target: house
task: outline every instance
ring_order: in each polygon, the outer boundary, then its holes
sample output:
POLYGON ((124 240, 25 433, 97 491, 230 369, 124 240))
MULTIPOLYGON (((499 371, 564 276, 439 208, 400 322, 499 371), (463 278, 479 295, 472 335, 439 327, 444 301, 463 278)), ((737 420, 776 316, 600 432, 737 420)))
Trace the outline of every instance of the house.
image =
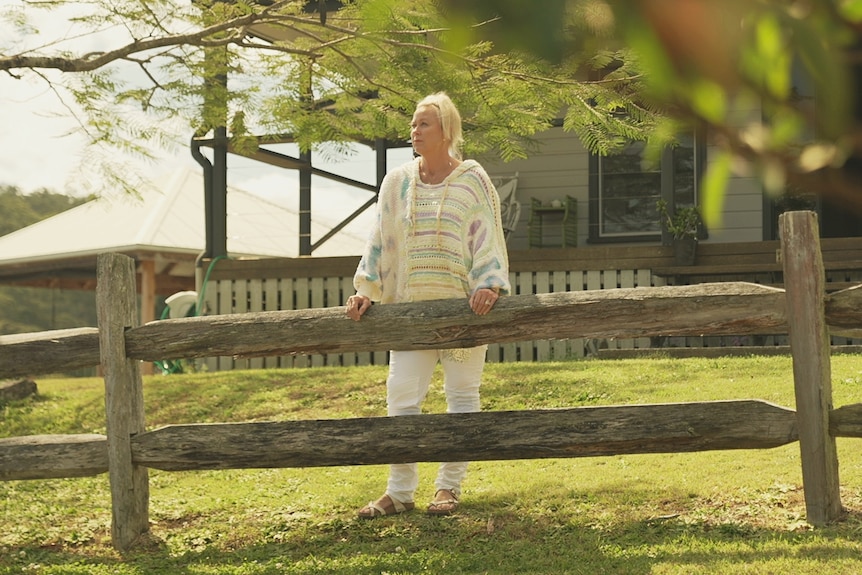
MULTIPOLYGON (((687 283, 733 279, 783 286, 781 264, 776 259, 777 217, 787 206, 767 196, 754 175, 734 175, 727 189, 721 224, 702 231, 695 265, 677 266, 659 221, 656 202, 662 198, 672 206, 698 205, 700 198, 699 182, 716 154, 708 133, 680 134, 680 145, 665 151, 658 166, 644 165, 641 146, 634 143, 619 153, 602 158, 588 152, 575 135, 556 125, 538 136, 541 151, 527 159, 504 164, 490 156, 478 158, 493 177, 502 183, 517 174, 515 197, 521 208, 508 239, 515 294, 687 283)), ((195 289, 205 295, 209 313, 233 313, 247 311, 340 305, 352 289, 350 278, 358 258, 337 248, 338 235, 358 212, 373 209, 375 185, 320 171, 310 153, 293 158, 276 150, 278 143, 290 143, 290 136, 262 137, 250 158, 299 172, 299 222, 284 246, 298 249, 282 253, 237 247, 229 225, 223 227, 224 216, 230 209, 221 201, 229 194, 226 157, 234 151, 225 128, 218 128, 212 138, 192 140, 192 153, 202 166, 200 184, 205 244, 193 259, 198 265, 195 289), (356 188, 368 200, 351 216, 316 233, 311 212, 312 176, 325 177, 356 188), (254 254, 258 256, 223 260, 223 255, 254 254), (212 161, 200 153, 201 146, 211 148, 212 161)), ((819 213, 824 242, 828 279, 834 290, 862 281, 862 219, 838 207, 813 199, 809 205, 819 213)), ((583 355, 593 342, 529 342, 492 349, 491 355, 502 361, 544 359, 583 355)), ((169 261, 155 257, 140 259, 152 268, 157 286, 170 285, 171 276, 189 276, 178 271, 190 261, 169 261)), ((294 357, 252 362, 220 358, 211 365, 219 370, 243 366, 281 366, 306 364, 294 357)), ((402 142, 364 142, 375 154, 378 186, 385 172, 387 152, 402 142)), ((345 356, 311 358, 310 364, 334 363, 347 364, 379 360, 371 357, 345 356)), ((739 125, 762 118, 765 112, 755 105, 733 110, 739 125)), ((604 342, 618 348, 651 347, 656 341, 604 342)), ((280 28, 250 30, 263 40, 279 40, 280 28)), ((687 338, 678 345, 725 345, 687 338)), ((810 95, 803 80, 795 87, 802 98, 810 95)), ((0 282, 5 269, 0 261, 0 282)))
MULTIPOLYGON (((707 135, 681 136, 679 146, 666 151, 658 168, 643 164, 640 148, 634 144, 619 154, 603 158, 589 153, 575 135, 555 126, 540 135, 541 151, 527 159, 503 164, 492 157, 478 157, 494 180, 502 183, 517 175, 515 198, 522 207, 508 240, 513 291, 520 294, 682 284, 709 281, 739 280, 783 287, 782 264, 777 260, 778 216, 785 207, 765 195, 759 180, 753 176, 732 176, 727 190, 721 226, 706 230, 698 244, 696 265, 676 265, 671 247, 664 242, 655 201, 664 198, 680 206, 699 202, 699 181, 715 153, 707 135)), ((231 261, 218 266, 205 289, 208 308, 217 313, 341 305, 352 292, 351 280, 358 258, 314 258, 231 261), (252 301, 260 302, 254 309, 246 306, 252 301), (287 304, 274 308, 275 300, 287 304)), ((786 341, 781 336, 642 339, 622 341, 535 341, 489 347, 490 361, 526 361, 582 357, 605 347, 620 351, 670 345, 677 347, 720 347, 742 345, 780 345, 786 341)), ((842 211, 817 201, 810 206, 820 211, 822 244, 830 291, 862 283, 862 228, 842 211)), ((210 369, 328 365, 348 365, 385 362, 385 352, 253 359, 214 358, 208 362, 210 369)), ((760 117, 761 109, 736 110, 740 122, 760 117)), ((387 157, 386 144, 376 146, 377 155, 387 157)), ((295 168, 310 170, 310 164, 295 163, 295 168)), ((834 343, 852 343, 844 338, 833 338, 834 343)))
MULTIPOLYGON (((669 243, 668 233, 662 233, 656 201, 664 199, 673 213, 675 207, 700 204, 700 181, 717 154, 711 133, 679 134, 679 145, 664 152, 658 165, 644 165, 643 146, 635 142, 618 153, 603 158, 588 152, 574 134, 563 130, 561 121, 538 137, 540 151, 528 159, 502 164, 492 155, 478 158, 490 173, 502 180, 518 173, 517 197, 522 209, 508 243, 511 249, 528 249, 541 247, 656 246, 669 243)), ((849 213, 846 208, 816 198, 788 199, 768 197, 755 174, 733 176, 728 187, 721 223, 701 231, 700 245, 776 240, 778 215, 787 208, 809 207, 820 214, 821 236, 830 238, 862 236, 862 214, 849 213)), ((328 176, 316 168, 311 152, 298 158, 277 153, 269 143, 290 142, 290 135, 259 137, 260 148, 250 157, 270 164, 298 170, 305 182, 300 192, 310 206, 310 175, 328 176)), ((219 132, 210 138, 193 141, 192 148, 211 147, 215 161, 201 164, 211 182, 226 182, 223 157, 234 152, 226 132, 219 132)), ((730 103, 732 124, 739 127, 768 121, 767 112, 756 101, 730 103)), ((264 42, 293 42, 297 33, 288 26, 258 24, 249 27, 249 33, 264 42)), ((797 69, 792 77, 794 99, 802 106, 828 105, 818 103, 812 81, 797 69)), ((388 151, 404 142, 372 141, 363 143, 376 153, 377 184, 383 179, 388 151)), ((325 19, 327 11, 332 15, 342 6, 339 1, 304 4, 304 11, 309 20, 325 19)), ((362 193, 375 191, 369 184, 343 178, 342 183, 353 185, 362 193)), ((303 255, 319 255, 318 246, 307 243, 300 248, 303 255)), ((218 189, 210 189, 207 194, 219 195, 218 189)), ((212 255, 219 253, 219 246, 213 246, 212 255)), ((207 221, 218 219, 214 213, 207 221)), ((362 209, 370 209, 371 201, 362 209)))
MULTIPOLYGON (((700 204, 700 180, 708 170, 718 151, 708 133, 679 134, 679 145, 665 150, 658 165, 645 165, 642 146, 635 142, 618 153, 603 158, 589 152, 573 133, 564 131, 561 121, 537 137, 541 150, 529 158, 504 164, 491 155, 477 158, 498 183, 517 176, 516 198, 521 209, 508 237, 513 289, 517 294, 741 280, 783 287, 782 263, 776 260, 779 214, 788 209, 814 209, 818 212, 829 289, 842 289, 862 281, 862 218, 819 198, 769 198, 755 174, 732 176, 727 187, 720 224, 701 231, 694 265, 677 265, 667 233, 662 230, 656 203, 663 199, 673 208, 700 204)), ((277 301, 299 306, 339 305, 352 290, 350 280, 356 261, 350 258, 332 259, 314 257, 297 261, 270 259, 257 262, 228 262, 216 270, 204 292, 211 294, 224 290, 233 295, 207 301, 211 309, 221 314, 247 310, 244 301, 277 301), (258 295, 230 292, 238 280, 244 287, 254 282, 258 295), (239 309, 232 302, 244 302, 239 309)), ((642 339, 629 341, 597 342, 527 342, 489 349, 491 361, 526 361, 586 355, 592 347, 605 345, 619 349, 650 347, 669 343, 642 339)), ((382 358, 346 354, 306 359, 289 357, 237 362, 230 358, 218 358, 212 368, 340 364, 379 362, 382 358)), ((252 158, 300 172, 301 194, 311 198, 310 176, 321 175, 311 156, 287 157, 271 150, 272 138, 259 138, 260 148, 252 158)), ((739 127, 764 120, 765 112, 758 104, 737 104, 731 115, 739 127)), ((404 143, 380 141, 362 143, 375 152, 378 184, 383 178, 389 150, 404 143)), ((721 346, 734 343, 734 339, 681 338, 671 344, 682 346, 721 346)), ((215 157, 233 153, 225 134, 192 145, 212 147, 215 157)), ((814 93, 802 76, 795 76, 795 93, 802 99, 813 100, 814 93)), ((261 30, 261 39, 281 40, 279 28, 261 30)), ((766 337, 746 343, 777 345, 781 339, 766 337)), ((209 165, 212 180, 227 180, 214 164, 209 165)), ((316 247, 307 242, 304 255, 319 255, 316 247)), ((365 184, 355 182, 358 191, 373 191, 365 184)), ((361 209, 372 209, 372 200, 361 209)), ((289 309, 262 306, 258 309, 289 309)))

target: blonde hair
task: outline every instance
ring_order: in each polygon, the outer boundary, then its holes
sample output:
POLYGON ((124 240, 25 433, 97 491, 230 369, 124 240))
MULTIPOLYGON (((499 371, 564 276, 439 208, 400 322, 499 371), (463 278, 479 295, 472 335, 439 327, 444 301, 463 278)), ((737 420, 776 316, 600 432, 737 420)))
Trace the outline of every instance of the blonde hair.
POLYGON ((441 122, 443 135, 444 139, 449 142, 449 154, 460 161, 462 157, 461 149, 463 144, 462 126, 462 122, 460 114, 457 108, 448 95, 444 92, 439 92, 425 97, 417 104, 416 109, 423 107, 432 107, 436 108, 441 122))

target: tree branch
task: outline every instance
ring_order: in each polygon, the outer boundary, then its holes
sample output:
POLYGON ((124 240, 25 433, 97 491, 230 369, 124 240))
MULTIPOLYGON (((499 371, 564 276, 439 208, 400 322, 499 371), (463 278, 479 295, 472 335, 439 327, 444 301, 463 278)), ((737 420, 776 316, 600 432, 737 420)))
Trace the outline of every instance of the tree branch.
MULTIPOLYGON (((292 18, 253 13, 245 15, 186 34, 177 34, 141 40, 135 40, 121 47, 111 51, 78 57, 48 56, 29 55, 21 54, 0 58, 0 71, 8 71, 18 69, 54 69, 64 72, 88 72, 96 70, 117 60, 126 58, 137 53, 160 48, 188 45, 206 47, 221 46, 241 42, 248 27, 255 24, 278 23, 292 18), (224 38, 215 38, 218 34, 232 30, 238 33, 224 38)), ((317 54, 307 50, 291 49, 282 49, 281 51, 314 58, 317 54)))

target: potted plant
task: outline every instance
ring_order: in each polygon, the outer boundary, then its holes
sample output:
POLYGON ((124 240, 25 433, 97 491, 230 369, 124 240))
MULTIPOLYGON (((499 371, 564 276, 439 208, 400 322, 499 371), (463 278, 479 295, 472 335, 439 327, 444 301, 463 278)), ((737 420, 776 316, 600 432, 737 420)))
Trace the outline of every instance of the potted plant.
POLYGON ((666 200, 658 200, 657 205, 662 227, 671 235, 676 265, 692 265, 695 259, 697 243, 701 224, 701 218, 695 206, 679 207, 670 213, 666 200))

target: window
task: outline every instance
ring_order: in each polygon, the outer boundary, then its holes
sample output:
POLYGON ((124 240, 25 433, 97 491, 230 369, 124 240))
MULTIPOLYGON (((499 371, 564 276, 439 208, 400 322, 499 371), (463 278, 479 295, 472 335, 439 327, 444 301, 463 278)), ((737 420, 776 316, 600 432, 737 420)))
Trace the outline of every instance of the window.
POLYGON ((604 157, 593 154, 590 164, 590 206, 589 239, 590 243, 649 241, 661 241, 661 228, 656 204, 659 199, 665 199, 671 208, 697 205, 698 185, 704 161, 703 144, 693 135, 680 137, 678 145, 663 152, 659 165, 644 165, 644 142, 633 142, 618 153, 604 157))

